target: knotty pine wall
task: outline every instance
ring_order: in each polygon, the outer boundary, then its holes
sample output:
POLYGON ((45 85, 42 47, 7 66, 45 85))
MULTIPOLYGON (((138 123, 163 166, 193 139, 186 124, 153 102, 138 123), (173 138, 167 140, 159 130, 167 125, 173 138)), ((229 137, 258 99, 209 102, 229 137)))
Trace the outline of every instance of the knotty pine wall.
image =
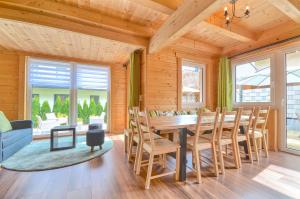
MULTIPOLYGON (((25 61, 22 61, 26 55, 32 55, 30 54, 4 51, 0 51, 0 110, 5 113, 9 120, 24 119, 24 100, 23 94, 24 92, 24 85, 22 76, 24 76, 25 61)), ((127 81, 126 72, 126 68, 121 65, 111 65, 111 133, 121 133, 126 125, 127 95, 126 83, 127 81)), ((87 63, 91 62, 81 60, 77 60, 60 58, 49 56, 41 56, 37 56, 41 58, 60 60, 65 61, 73 61, 87 63)), ((90 64, 97 64, 95 61, 90 64)))
POLYGON ((213 58, 212 57, 204 56, 200 53, 190 52, 179 50, 173 48, 169 48, 155 54, 150 54, 144 55, 144 62, 147 63, 142 65, 142 71, 146 71, 145 77, 146 79, 142 80, 142 85, 144 92, 144 100, 143 104, 149 109, 172 110, 176 110, 180 109, 178 104, 181 103, 178 97, 178 75, 179 63, 181 59, 188 59, 206 65, 206 94, 205 99, 207 108, 215 109, 217 102, 217 88, 218 66, 217 68, 218 59, 217 57, 213 58))
POLYGON ((19 103, 18 99, 19 83, 19 57, 17 54, 8 52, 1 52, 0 50, 0 111, 3 111, 8 118, 8 119, 12 120, 14 119, 18 119, 18 103, 19 103))

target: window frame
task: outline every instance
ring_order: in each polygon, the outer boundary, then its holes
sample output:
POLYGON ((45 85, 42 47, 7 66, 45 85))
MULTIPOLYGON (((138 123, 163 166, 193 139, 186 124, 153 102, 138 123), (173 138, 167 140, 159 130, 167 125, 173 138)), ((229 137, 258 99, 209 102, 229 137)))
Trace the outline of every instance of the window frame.
POLYGON ((179 87, 178 87, 180 100, 179 99, 180 104, 178 104, 180 108, 178 109, 183 110, 190 110, 192 109, 204 107, 206 104, 206 65, 208 64, 204 63, 199 62, 201 61, 193 60, 189 59, 181 58, 179 62, 179 73, 180 81, 179 79, 180 84, 179 87), (197 103, 195 103, 195 107, 193 107, 183 106, 182 99, 182 93, 183 95, 182 88, 183 87, 182 80, 182 67, 184 62, 186 63, 190 63, 195 65, 202 70, 202 91, 202 101, 197 103))
MULTIPOLYGON (((110 133, 111 131, 111 77, 111 68, 109 65, 105 65, 100 63, 98 64, 86 62, 81 62, 69 61, 58 59, 53 59, 46 57, 45 57, 26 56, 26 88, 25 95, 26 103, 25 101, 26 110, 30 110, 31 111, 26 111, 25 115, 26 119, 31 119, 32 90, 32 86, 29 81, 30 81, 30 66, 31 62, 35 60, 39 60, 53 62, 58 62, 70 64, 71 68, 71 72, 70 77, 71 77, 70 96, 69 94, 70 102, 70 116, 69 121, 70 125, 76 125, 77 111, 78 113, 77 106, 77 75, 76 77, 77 69, 78 65, 87 65, 92 67, 96 67, 105 68, 106 71, 107 69, 107 75, 108 79, 107 86, 107 129, 110 133)), ((51 134, 47 135, 48 136, 51 134)))
POLYGON ((271 105, 271 106, 275 105, 275 92, 274 85, 275 61, 275 57, 273 53, 271 54, 267 54, 237 59, 233 59, 231 62, 232 76, 232 85, 233 93, 232 91, 233 105, 234 107, 241 106, 247 106, 260 105, 264 106, 271 105), (268 102, 237 102, 236 99, 236 66, 262 60, 264 60, 265 59, 270 59, 270 101, 268 102))

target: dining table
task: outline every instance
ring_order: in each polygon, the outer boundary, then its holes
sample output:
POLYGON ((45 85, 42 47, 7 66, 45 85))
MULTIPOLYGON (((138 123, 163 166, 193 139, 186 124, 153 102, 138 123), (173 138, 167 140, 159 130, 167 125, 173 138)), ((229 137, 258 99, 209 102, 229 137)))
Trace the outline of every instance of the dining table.
MULTIPOLYGON (((195 134, 187 129, 192 129, 196 127, 198 115, 177 115, 175 116, 166 116, 154 117, 150 119, 150 124, 153 129, 159 134, 161 131, 168 130, 174 130, 178 129, 179 131, 180 156, 179 177, 179 181, 186 181, 186 173, 187 165, 186 167, 187 159, 187 134, 191 135, 195 134)), ((214 118, 215 117, 207 116, 202 116, 201 124, 206 124, 206 125, 213 122, 214 118)), ((241 126, 246 123, 248 119, 249 121, 249 116, 243 115, 241 117, 240 124, 241 126)), ((234 116, 228 116, 225 116, 224 121, 227 122, 232 122, 236 119, 235 118, 234 116)), ((221 122, 221 117, 219 117, 219 122, 221 122)))

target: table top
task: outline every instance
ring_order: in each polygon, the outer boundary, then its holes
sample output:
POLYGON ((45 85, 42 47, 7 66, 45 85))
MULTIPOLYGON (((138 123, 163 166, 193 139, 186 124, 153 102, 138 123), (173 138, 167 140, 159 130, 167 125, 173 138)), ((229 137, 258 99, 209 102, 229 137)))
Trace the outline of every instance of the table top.
MULTIPOLYGON (((196 125, 197 123, 197 115, 180 115, 176 116, 164 116, 152 118, 150 120, 151 126, 157 130, 180 129, 178 128, 190 128, 196 125)), ((202 118, 202 122, 203 124, 207 123, 211 123, 213 121, 214 117, 207 116, 203 116, 202 118)), ((234 120, 234 116, 226 116, 225 118, 225 122, 233 122, 234 120)), ((241 125, 249 119, 249 116, 241 116, 241 125)))

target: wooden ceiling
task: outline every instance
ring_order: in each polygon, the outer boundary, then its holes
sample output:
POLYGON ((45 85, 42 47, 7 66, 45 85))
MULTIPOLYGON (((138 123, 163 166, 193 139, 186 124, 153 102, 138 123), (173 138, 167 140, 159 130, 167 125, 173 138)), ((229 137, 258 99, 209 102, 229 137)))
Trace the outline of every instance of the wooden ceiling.
POLYGON ((133 50, 140 48, 148 47, 150 52, 156 52, 165 47, 171 45, 180 48, 184 48, 217 55, 223 54, 232 55, 267 44, 295 36, 300 34, 300 0, 239 0, 236 5, 238 14, 243 13, 246 5, 250 6, 251 14, 249 18, 237 19, 229 28, 224 25, 223 9, 226 5, 230 8, 229 0, 0 0, 0 44, 2 48, 85 59, 99 61, 115 63, 121 63, 126 61, 133 50))
POLYGON ((49 55, 78 58, 84 60, 91 60, 106 63, 123 63, 127 61, 128 55, 137 48, 137 46, 125 44, 118 42, 105 39, 64 30, 25 23, 9 20, 0 20, 0 45, 9 50, 18 50, 26 52, 49 55))

